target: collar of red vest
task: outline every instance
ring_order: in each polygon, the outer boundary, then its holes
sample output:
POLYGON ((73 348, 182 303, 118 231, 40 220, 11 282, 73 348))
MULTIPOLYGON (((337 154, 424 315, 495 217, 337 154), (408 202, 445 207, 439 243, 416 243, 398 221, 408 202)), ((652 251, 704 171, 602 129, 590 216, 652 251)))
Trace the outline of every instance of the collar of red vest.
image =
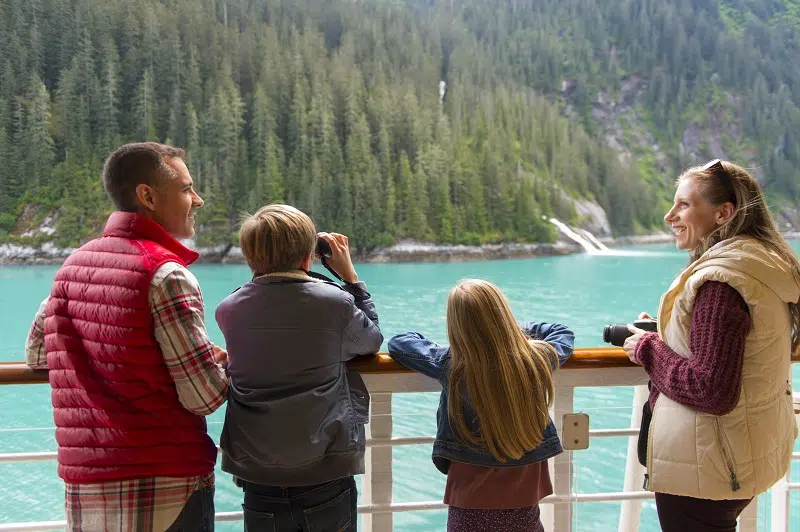
POLYGON ((196 251, 189 249, 172 236, 158 223, 145 216, 135 213, 116 211, 109 216, 104 231, 104 236, 108 236, 134 239, 139 238, 153 241, 176 255, 187 265, 196 261, 200 255, 196 251))

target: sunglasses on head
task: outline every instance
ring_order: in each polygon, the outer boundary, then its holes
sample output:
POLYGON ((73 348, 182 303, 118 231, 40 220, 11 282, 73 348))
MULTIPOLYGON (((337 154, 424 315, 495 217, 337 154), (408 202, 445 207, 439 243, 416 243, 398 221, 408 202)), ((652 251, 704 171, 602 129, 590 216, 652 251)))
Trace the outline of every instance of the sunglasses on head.
POLYGON ((711 172, 717 177, 725 188, 732 203, 736 204, 735 198, 736 198, 732 181, 730 174, 725 169, 720 159, 714 159, 702 166, 702 170, 711 172))

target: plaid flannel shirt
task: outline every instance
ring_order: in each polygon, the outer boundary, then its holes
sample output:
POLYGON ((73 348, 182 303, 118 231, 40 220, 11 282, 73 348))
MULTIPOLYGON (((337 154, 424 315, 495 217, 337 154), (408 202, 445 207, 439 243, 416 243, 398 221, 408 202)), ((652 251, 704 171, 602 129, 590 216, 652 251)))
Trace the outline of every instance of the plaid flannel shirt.
MULTIPOLYGON (((165 363, 175 384, 180 402, 188 410, 200 415, 209 415, 222 405, 226 398, 227 379, 223 368, 214 362, 212 355, 214 346, 208 337, 204 321, 204 306, 199 284, 189 270, 174 262, 169 262, 160 267, 153 276, 150 289, 150 303, 154 324, 154 334, 163 354, 165 363)), ((190 496, 197 490, 215 485, 213 472, 206 476, 183 478, 160 477, 91 484, 65 484, 65 506, 68 529, 75 531, 129 531, 146 532, 166 530, 177 518, 190 496)), ((35 369, 47 369, 44 337, 45 299, 40 306, 30 331, 26 345, 26 364, 35 369)))

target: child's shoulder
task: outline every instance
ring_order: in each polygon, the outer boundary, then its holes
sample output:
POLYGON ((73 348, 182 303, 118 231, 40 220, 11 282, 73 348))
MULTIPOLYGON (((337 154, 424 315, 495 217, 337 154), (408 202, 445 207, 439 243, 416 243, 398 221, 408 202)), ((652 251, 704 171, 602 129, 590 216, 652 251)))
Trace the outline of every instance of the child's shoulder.
POLYGON ((316 297, 334 302, 350 302, 354 301, 354 297, 341 287, 335 283, 322 281, 317 282, 305 283, 301 288, 316 297))

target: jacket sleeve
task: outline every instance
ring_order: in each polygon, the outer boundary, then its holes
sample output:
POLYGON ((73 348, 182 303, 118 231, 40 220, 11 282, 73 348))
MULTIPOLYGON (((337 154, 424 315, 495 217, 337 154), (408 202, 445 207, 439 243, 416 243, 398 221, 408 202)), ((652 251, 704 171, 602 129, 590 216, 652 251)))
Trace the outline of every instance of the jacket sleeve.
POLYGON ((383 336, 379 328, 378 316, 371 296, 366 290, 366 284, 360 281, 352 284, 347 284, 342 287, 348 293, 353 296, 353 300, 348 308, 347 324, 343 335, 342 358, 345 362, 359 355, 370 355, 378 352, 383 341, 383 336))
POLYGON ((541 322, 528 322, 521 325, 522 331, 532 339, 546 342, 552 346, 556 352, 558 359, 558 366, 553 366, 554 370, 564 365, 573 353, 574 345, 574 333, 566 326, 561 324, 541 322))
POLYGON ((446 377, 446 369, 450 356, 450 350, 448 346, 442 346, 426 338, 422 334, 415 332, 407 332, 394 335, 388 343, 388 350, 391 357, 403 366, 440 381, 446 377))

